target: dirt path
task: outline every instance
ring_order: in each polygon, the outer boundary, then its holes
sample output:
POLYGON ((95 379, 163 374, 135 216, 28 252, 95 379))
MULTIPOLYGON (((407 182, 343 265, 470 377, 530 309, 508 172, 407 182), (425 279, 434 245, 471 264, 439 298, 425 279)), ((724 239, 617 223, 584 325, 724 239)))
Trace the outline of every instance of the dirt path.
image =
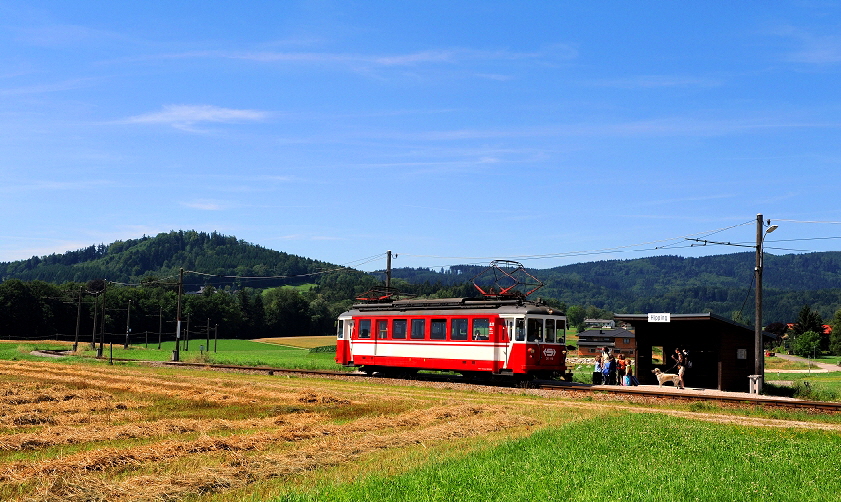
POLYGON ((837 372, 841 371, 841 365, 826 363, 811 359, 804 358, 799 356, 784 354, 777 354, 774 356, 786 360, 806 364, 810 363, 817 366, 819 369, 796 370, 786 370, 782 369, 778 370, 769 370, 765 373, 816 373, 837 372))

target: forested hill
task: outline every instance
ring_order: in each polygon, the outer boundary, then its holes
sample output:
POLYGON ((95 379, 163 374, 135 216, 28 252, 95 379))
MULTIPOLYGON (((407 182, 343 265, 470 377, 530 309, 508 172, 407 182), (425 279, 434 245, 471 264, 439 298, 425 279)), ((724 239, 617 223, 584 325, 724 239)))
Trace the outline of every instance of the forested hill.
MULTIPOLYGON (((336 268, 333 264, 271 250, 214 232, 174 231, 155 236, 92 246, 80 250, 0 264, 0 279, 40 280, 57 284, 103 278, 116 282, 136 283, 151 276, 170 277, 178 273, 179 268, 217 275, 255 277, 278 276, 300 276, 292 280, 225 282, 235 287, 269 288, 274 286, 312 282, 319 283, 319 292, 331 301, 348 301, 382 279, 382 273, 367 275, 351 271, 334 274, 300 277, 336 268)), ((742 320, 750 324, 753 314, 753 274, 755 254, 749 252, 693 258, 665 256, 581 263, 548 269, 530 269, 546 286, 535 295, 572 305, 591 306, 613 312, 663 312, 684 313, 712 311, 728 318, 741 311, 742 320)), ((828 319, 841 305, 841 251, 803 254, 766 255, 764 283, 766 321, 792 320, 805 303, 828 319)), ((487 267, 460 265, 437 271, 424 268, 401 268, 393 270, 394 285, 405 292, 426 295, 451 296, 470 296, 476 293, 469 280, 487 267)), ((196 289, 198 284, 224 285, 205 276, 188 274, 184 281, 196 289)))
MULTIPOLYGON (((581 263, 548 269, 528 269, 546 285, 536 295, 557 299, 569 305, 591 305, 614 312, 665 312, 686 313, 711 311, 729 317, 736 311, 740 311, 749 323, 753 315, 753 275, 756 254, 747 252, 694 258, 665 256, 581 263)), ((765 319, 791 320, 804 304, 809 304, 827 318, 841 306, 841 252, 821 252, 805 254, 766 255, 764 273, 765 319)), ((431 283, 456 284, 468 281, 486 267, 479 266, 457 266, 441 271, 407 268, 394 270, 392 276, 413 283, 427 282, 431 283)))
MULTIPOLYGON (((210 233, 191 231, 172 231, 155 236, 90 246, 84 249, 13 262, 0 263, 0 278, 4 280, 14 278, 25 280, 40 280, 53 283, 82 282, 103 277, 116 282, 137 282, 150 275, 164 277, 177 274, 180 268, 211 274, 246 276, 299 276, 337 267, 324 262, 272 250, 214 232, 210 233)), ((185 277, 185 282, 203 283, 204 279, 199 276, 185 277)), ((261 286, 267 287, 275 285, 265 281, 261 286)))

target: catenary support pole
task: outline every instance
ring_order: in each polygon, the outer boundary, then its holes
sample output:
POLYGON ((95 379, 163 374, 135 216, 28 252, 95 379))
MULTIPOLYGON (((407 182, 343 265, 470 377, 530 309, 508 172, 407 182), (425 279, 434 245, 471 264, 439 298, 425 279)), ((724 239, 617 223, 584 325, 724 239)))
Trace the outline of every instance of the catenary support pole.
POLYGON ((387 253, 387 257, 386 278, 386 288, 390 288, 392 268, 392 251, 388 249, 387 253))
POLYGON ((754 325, 755 333, 755 363, 754 374, 759 376, 756 388, 756 394, 762 393, 764 369, 764 356, 762 334, 762 287, 763 268, 762 257, 763 251, 762 247, 764 235, 763 233, 764 227, 763 214, 757 214, 756 233, 755 284, 755 321, 754 325))
POLYGON ((181 324, 182 295, 183 293, 183 278, 184 270, 182 267, 180 270, 178 286, 177 305, 176 328, 176 333, 175 348, 172 355, 172 361, 177 362, 180 360, 180 346, 181 324))

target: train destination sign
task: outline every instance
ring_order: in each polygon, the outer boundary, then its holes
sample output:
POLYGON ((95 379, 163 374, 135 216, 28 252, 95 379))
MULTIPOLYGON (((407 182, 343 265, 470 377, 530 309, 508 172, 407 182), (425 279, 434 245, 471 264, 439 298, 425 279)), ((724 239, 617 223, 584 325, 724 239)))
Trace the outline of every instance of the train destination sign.
POLYGON ((648 322, 670 322, 670 313, 648 313, 648 322))

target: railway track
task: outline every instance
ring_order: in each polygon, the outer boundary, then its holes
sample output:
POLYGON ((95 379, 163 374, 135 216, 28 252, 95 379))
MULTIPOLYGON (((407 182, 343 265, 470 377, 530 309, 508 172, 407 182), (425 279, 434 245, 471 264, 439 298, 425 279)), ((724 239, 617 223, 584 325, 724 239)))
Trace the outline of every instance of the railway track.
MULTIPOLYGON (((660 390, 656 388, 609 386, 595 386, 566 382, 539 380, 530 382, 531 387, 540 389, 584 393, 605 393, 619 395, 632 395, 675 400, 717 402, 739 404, 747 406, 760 406, 818 410, 828 412, 841 412, 841 402, 824 402, 789 399, 777 399, 766 396, 746 396, 742 394, 735 394, 731 396, 718 394, 712 395, 689 391, 681 393, 660 390)), ((204 369, 223 371, 237 371, 253 373, 263 373, 268 375, 285 374, 301 374, 315 376, 336 376, 364 378, 395 378, 395 375, 370 375, 359 372, 295 369, 271 367, 161 361, 149 361, 113 358, 114 361, 143 363, 164 366, 204 369)), ((432 382, 448 382, 479 385, 501 385, 516 386, 517 382, 481 382, 456 376, 446 376, 431 374, 416 374, 411 379, 432 382)), ((47 355, 66 355, 59 351, 45 351, 39 351, 47 355)))
POLYGON ((551 390, 560 390, 587 393, 605 393, 621 395, 634 395, 658 398, 691 401, 702 401, 731 403, 752 406, 765 406, 804 409, 813 409, 831 412, 841 412, 841 402, 823 402, 792 399, 782 399, 765 396, 747 396, 735 393, 731 396, 718 394, 711 395, 693 392, 680 393, 660 390, 656 388, 649 389, 634 387, 622 387, 610 388, 606 386, 591 386, 583 384, 577 385, 542 381, 536 383, 539 388, 551 390))

